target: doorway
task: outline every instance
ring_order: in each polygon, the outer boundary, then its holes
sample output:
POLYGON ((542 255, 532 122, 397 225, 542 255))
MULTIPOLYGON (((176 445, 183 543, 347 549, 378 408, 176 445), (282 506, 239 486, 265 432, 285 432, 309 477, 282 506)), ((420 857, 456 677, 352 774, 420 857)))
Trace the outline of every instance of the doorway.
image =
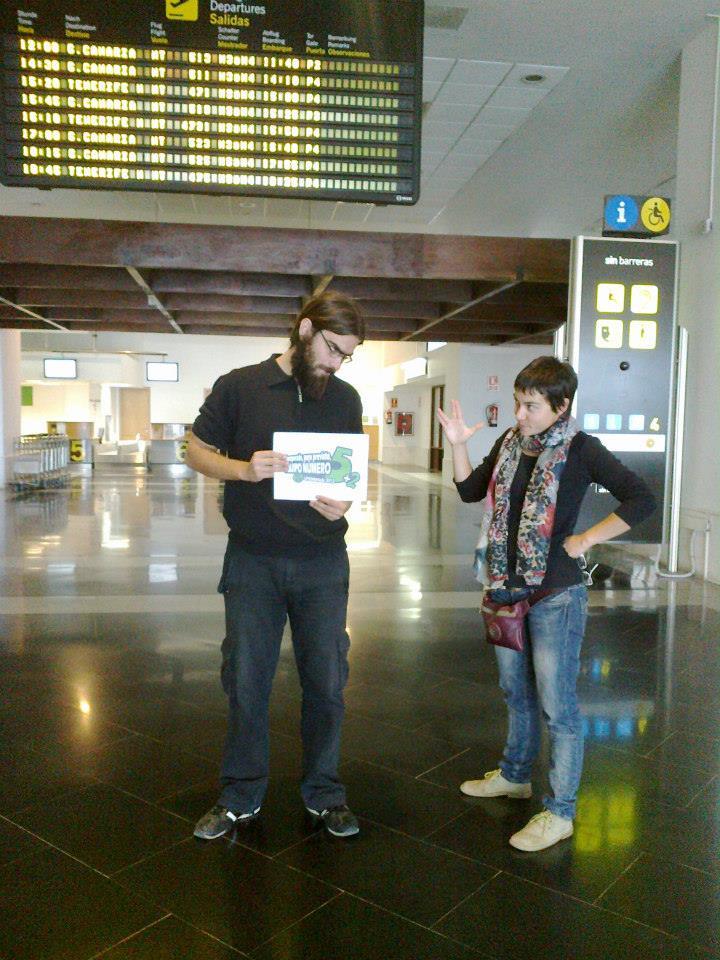
POLYGON ((444 454, 443 443, 443 431, 437 416, 437 409, 444 407, 444 383, 431 387, 431 415, 430 422, 431 426, 430 447, 429 468, 430 472, 441 472, 444 454))

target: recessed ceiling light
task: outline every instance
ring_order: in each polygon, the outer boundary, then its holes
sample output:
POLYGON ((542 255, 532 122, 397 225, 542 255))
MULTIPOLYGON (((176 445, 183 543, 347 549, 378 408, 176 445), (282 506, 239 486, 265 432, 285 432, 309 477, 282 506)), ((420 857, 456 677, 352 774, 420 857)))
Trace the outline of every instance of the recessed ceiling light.
POLYGON ((546 79, 545 75, 534 73, 522 76, 522 82, 530 84, 535 84, 542 83, 546 79))

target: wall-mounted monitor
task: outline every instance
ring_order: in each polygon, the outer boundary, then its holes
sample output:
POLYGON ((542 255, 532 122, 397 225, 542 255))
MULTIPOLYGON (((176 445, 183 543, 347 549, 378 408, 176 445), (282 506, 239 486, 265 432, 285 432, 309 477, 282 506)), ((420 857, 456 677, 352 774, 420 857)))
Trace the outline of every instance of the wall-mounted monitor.
POLYGON ((45 358, 43 361, 43 374, 46 379, 77 379, 77 362, 75 359, 61 358, 45 358))
POLYGON ((179 382, 179 364, 175 362, 146 361, 146 382, 179 382))
POLYGON ((0 4, 0 136, 4 137, 0 181, 6 185, 233 194, 413 205, 419 196, 424 0, 264 0, 260 3, 203 0, 25 0, 0 4))

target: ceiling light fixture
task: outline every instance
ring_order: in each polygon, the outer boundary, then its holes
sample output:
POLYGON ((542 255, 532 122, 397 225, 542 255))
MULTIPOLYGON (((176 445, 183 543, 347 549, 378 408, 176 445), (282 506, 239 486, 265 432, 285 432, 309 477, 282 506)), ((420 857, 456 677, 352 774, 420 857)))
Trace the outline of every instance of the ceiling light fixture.
POLYGON ((545 75, 534 73, 522 76, 522 82, 529 84, 536 84, 544 82, 546 78, 545 75))

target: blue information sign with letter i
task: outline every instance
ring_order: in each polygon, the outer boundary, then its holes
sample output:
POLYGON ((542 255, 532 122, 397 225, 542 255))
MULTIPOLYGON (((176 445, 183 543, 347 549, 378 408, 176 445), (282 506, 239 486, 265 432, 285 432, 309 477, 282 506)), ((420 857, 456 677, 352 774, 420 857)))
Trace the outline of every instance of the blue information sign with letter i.
POLYGON ((670 227, 671 213, 670 201, 666 198, 654 196, 650 197, 627 195, 605 196, 604 206, 603 229, 602 234, 606 237, 619 237, 645 239, 660 236, 667 233, 670 227))

